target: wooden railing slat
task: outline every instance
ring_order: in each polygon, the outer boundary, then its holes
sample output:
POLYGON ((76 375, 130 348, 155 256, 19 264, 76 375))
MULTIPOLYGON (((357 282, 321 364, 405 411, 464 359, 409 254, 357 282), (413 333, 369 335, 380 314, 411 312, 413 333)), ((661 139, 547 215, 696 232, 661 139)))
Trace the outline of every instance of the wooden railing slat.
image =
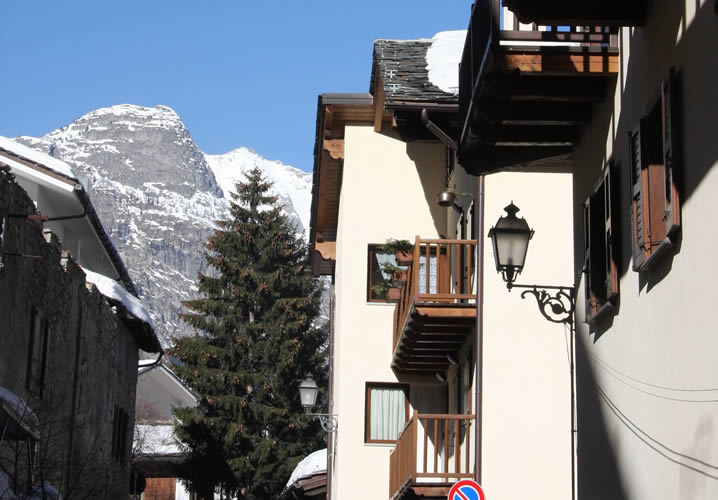
POLYGON ((459 479, 472 477, 473 473, 470 467, 471 434, 470 429, 475 415, 469 414, 421 414, 415 411, 406 424, 399 437, 396 445, 390 454, 390 498, 407 485, 416 484, 418 479, 428 478, 434 483, 449 484, 459 479), (429 471, 429 445, 433 446, 433 470, 429 471), (424 448, 422 457, 418 457, 418 448, 421 438, 424 448), (450 460, 449 453, 452 442, 454 447, 454 459, 450 460), (461 440, 462 425, 467 430, 461 440), (450 435, 452 428, 455 433, 453 441, 450 435), (440 451, 444 456, 440 463, 440 451), (460 448, 465 445, 465 454, 460 448), (448 465, 454 464, 453 471, 448 465), (439 473, 439 465, 444 469, 439 473), (444 446, 439 446, 442 439, 444 446))

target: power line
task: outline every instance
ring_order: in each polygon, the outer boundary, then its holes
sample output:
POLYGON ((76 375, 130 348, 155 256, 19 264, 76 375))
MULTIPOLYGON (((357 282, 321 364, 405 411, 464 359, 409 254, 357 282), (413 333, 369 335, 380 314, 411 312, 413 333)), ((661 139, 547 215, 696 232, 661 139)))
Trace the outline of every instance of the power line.
POLYGON ((718 480, 718 476, 704 471, 698 468, 698 465, 717 471, 718 471, 718 466, 676 451, 670 448, 647 433, 626 416, 601 388, 597 383, 595 386, 599 395, 604 401, 612 412, 621 422, 630 431, 641 441, 666 459, 676 464, 694 471, 705 476, 718 480), (696 466, 687 464, 675 456, 684 459, 689 460, 697 464, 696 466))
POLYGON ((680 392, 714 392, 718 391, 718 388, 701 388, 691 389, 670 387, 649 383, 633 377, 617 369, 601 359, 593 353, 587 351, 588 355, 599 363, 604 366, 606 370, 611 370, 631 380, 641 384, 659 389, 680 392))

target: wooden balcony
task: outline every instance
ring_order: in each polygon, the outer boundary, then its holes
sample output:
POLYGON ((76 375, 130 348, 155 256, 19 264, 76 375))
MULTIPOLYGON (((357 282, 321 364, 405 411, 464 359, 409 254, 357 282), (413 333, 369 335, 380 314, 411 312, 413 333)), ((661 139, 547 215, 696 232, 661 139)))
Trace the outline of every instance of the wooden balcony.
POLYGON ((394 313, 392 368, 399 373, 432 373, 445 370, 448 366, 447 354, 455 354, 466 340, 476 322, 475 240, 424 240, 416 237, 412 262, 408 272, 406 285, 402 288, 401 296, 394 313))
POLYGON ((505 6, 521 3, 508 0, 476 0, 473 8, 460 68, 459 114, 460 118, 459 161, 472 175, 519 167, 570 169, 572 146, 579 141, 581 126, 590 121, 594 104, 604 99, 618 72, 619 58, 617 26, 524 24, 505 6))
POLYGON ((419 414, 415 412, 405 426, 390 456, 390 484, 389 499, 394 500, 419 497, 432 498, 446 498, 452 484, 462 479, 474 478, 474 459, 472 452, 474 415, 419 414))

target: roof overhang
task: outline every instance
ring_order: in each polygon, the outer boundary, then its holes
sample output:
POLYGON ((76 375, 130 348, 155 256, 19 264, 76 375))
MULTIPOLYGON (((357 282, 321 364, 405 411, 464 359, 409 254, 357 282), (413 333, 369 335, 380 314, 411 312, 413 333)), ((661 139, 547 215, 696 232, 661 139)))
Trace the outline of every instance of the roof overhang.
POLYGON ((336 256, 336 238, 344 153, 344 130, 346 125, 354 123, 371 124, 374 120, 374 97, 367 93, 330 93, 320 95, 318 99, 316 136, 315 137, 313 178, 310 229, 309 238, 312 258, 312 270, 315 275, 333 275, 336 256))
POLYGON ((544 0, 503 0, 505 6, 514 12, 520 21, 524 23, 535 23, 543 25, 632 26, 642 26, 645 22, 647 0, 641 0, 544 0))

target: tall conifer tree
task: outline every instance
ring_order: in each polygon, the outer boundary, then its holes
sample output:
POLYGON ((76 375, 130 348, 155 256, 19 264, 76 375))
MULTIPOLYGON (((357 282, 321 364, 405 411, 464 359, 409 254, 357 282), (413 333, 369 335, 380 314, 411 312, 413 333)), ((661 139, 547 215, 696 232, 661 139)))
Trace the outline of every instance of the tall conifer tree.
POLYGON ((307 374, 312 373, 321 380, 325 359, 326 330, 316 325, 320 304, 321 286, 310 274, 307 246, 278 206, 276 197, 269 194, 271 183, 263 178, 260 170, 255 168, 246 175, 246 182, 237 184, 230 220, 221 221, 206 245, 206 261, 215 272, 212 276, 199 274, 198 285, 202 298, 184 303, 191 312, 182 318, 202 334, 179 339, 169 354, 179 359, 176 374, 199 395, 199 407, 176 410, 178 436, 190 449, 185 475, 207 495, 219 485, 243 499, 265 499, 278 497, 293 469, 302 457, 324 446, 324 434, 318 424, 305 416, 298 397, 298 385, 307 374))

